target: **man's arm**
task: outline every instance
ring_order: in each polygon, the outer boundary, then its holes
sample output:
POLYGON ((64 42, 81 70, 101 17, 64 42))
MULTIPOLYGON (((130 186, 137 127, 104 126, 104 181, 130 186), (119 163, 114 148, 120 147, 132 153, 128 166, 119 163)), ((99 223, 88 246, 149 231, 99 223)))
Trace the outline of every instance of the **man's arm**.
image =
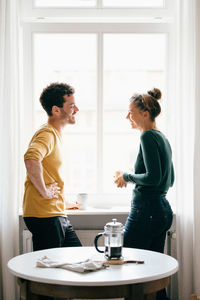
POLYGON ((60 193, 60 187, 58 187, 56 182, 52 183, 53 184, 45 185, 45 184, 43 176, 43 168, 41 162, 37 160, 31 159, 27 159, 26 161, 25 159, 25 164, 28 175, 31 181, 43 198, 48 199, 58 198, 58 194, 60 193))

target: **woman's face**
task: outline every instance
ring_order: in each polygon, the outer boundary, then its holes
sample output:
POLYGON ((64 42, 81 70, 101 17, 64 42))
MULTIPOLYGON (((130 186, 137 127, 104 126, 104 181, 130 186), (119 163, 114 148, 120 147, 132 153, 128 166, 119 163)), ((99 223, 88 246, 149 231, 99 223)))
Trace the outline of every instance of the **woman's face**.
POLYGON ((144 118, 143 114, 144 112, 138 109, 134 104, 135 103, 131 103, 129 106, 129 110, 127 115, 126 118, 130 121, 132 128, 136 128, 140 129, 142 127, 144 118))

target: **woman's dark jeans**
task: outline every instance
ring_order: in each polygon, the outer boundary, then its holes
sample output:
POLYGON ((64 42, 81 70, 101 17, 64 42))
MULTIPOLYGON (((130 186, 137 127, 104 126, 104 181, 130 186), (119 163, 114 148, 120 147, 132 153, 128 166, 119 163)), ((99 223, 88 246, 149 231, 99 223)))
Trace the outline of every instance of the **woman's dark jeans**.
MULTIPOLYGON (((128 217, 125 225, 124 240, 124 247, 143 249, 164 253, 164 248, 166 236, 166 233, 171 226, 173 218, 173 213, 167 199, 151 200, 147 200, 135 203, 133 202, 131 210, 128 217)), ((161 300, 167 299, 165 290, 157 292, 157 299, 161 300)))

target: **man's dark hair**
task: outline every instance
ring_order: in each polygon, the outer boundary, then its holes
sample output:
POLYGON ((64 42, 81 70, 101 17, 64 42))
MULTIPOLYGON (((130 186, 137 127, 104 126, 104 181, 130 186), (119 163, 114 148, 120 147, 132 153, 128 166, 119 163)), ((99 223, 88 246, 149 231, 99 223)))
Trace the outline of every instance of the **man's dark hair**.
POLYGON ((52 83, 45 88, 42 92, 40 96, 40 102, 45 111, 47 112, 48 116, 52 116, 52 108, 54 105, 62 108, 65 101, 63 97, 63 96, 67 95, 69 96, 73 95, 75 91, 74 88, 69 85, 65 83, 61 83, 55 82, 57 83, 52 83))

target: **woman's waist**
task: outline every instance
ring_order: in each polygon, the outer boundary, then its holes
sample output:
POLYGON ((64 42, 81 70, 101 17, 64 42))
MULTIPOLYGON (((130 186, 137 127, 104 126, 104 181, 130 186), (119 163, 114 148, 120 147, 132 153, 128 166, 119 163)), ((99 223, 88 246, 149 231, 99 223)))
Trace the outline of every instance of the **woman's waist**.
POLYGON ((167 199, 166 198, 166 193, 154 194, 148 194, 133 192, 132 205, 132 209, 145 209, 155 211, 172 211, 171 207, 167 199))
POLYGON ((140 199, 144 200, 148 200, 159 201, 163 199, 166 199, 167 191, 153 190, 142 190, 134 189, 133 192, 132 196, 133 200, 140 200, 140 199))

